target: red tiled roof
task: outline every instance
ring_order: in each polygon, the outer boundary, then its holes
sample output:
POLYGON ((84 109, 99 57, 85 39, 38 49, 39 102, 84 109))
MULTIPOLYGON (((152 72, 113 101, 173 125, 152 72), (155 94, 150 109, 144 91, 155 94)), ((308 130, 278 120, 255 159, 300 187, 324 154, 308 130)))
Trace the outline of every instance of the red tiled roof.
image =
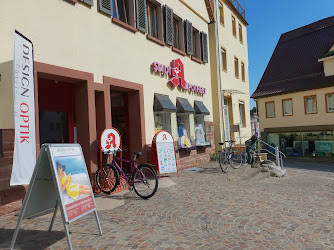
POLYGON ((301 90, 314 89, 327 86, 334 86, 334 77, 325 77, 322 63, 317 60, 325 55, 333 45, 334 41, 334 16, 327 18, 289 32, 282 34, 278 43, 257 88, 251 97, 258 98, 273 95, 282 94, 290 92, 296 92, 301 90))

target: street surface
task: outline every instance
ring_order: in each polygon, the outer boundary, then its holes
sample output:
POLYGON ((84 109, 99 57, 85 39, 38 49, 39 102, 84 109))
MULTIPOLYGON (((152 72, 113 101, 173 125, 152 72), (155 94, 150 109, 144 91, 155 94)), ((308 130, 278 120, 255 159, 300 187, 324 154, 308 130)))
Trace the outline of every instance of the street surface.
MULTIPOLYGON (((247 166, 235 171, 231 170, 228 174, 222 174, 217 161, 200 166, 204 171, 189 172, 181 171, 179 178, 174 174, 168 178, 164 178, 155 196, 148 200, 141 199, 133 192, 120 193, 109 196, 101 196, 96 199, 101 208, 98 212, 104 236, 98 236, 98 230, 93 215, 88 215, 69 225, 73 249, 238 249, 242 248, 261 249, 334 249, 334 163, 322 163, 323 168, 321 172, 315 162, 307 163, 286 162, 287 174, 284 178, 269 177, 269 174, 247 166), (116 203, 121 205, 115 207, 116 203)), ((52 214, 32 219, 23 220, 15 248, 26 249, 57 249, 68 248, 61 219, 58 212, 53 231, 47 232, 51 220, 52 214)), ((18 217, 12 214, 0 217, 0 249, 8 248, 18 217)))

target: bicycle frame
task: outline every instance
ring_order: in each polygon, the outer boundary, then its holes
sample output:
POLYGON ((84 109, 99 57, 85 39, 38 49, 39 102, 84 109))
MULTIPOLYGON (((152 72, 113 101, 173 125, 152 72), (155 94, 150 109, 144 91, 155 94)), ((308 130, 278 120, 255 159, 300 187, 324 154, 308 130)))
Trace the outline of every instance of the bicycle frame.
POLYGON ((126 174, 118 164, 116 161, 117 160, 121 161, 119 162, 124 162, 129 163, 131 164, 130 171, 130 177, 136 168, 137 170, 138 168, 138 166, 136 162, 134 161, 121 158, 114 155, 113 158, 112 163, 118 170, 120 174, 121 175, 123 176, 128 184, 132 184, 136 183, 143 182, 143 178, 145 178, 145 177, 144 173, 140 172, 143 176, 140 176, 140 181, 136 181, 136 182, 127 176, 126 175, 126 174))

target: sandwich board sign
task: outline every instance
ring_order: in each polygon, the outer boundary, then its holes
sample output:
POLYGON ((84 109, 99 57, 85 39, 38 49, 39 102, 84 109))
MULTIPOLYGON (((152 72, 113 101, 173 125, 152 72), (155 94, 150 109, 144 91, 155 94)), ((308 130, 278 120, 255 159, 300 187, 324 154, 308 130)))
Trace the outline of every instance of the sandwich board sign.
POLYGON ((13 249, 22 219, 41 213, 50 209, 54 209, 54 212, 49 229, 51 231, 58 208, 60 209, 69 248, 72 249, 71 241, 68 228, 69 224, 90 213, 94 212, 99 234, 103 235, 97 213, 96 205, 86 166, 81 147, 79 144, 44 144, 41 148, 35 168, 25 197, 23 203, 15 231, 12 240, 10 248, 13 249))
POLYGON ((160 178, 160 174, 165 174, 175 172, 179 175, 177 165, 175 148, 174 147, 174 140, 172 136, 169 132, 165 131, 161 131, 157 132, 153 138, 152 143, 152 145, 150 157, 150 164, 155 165, 159 166, 158 167, 159 178, 160 178))

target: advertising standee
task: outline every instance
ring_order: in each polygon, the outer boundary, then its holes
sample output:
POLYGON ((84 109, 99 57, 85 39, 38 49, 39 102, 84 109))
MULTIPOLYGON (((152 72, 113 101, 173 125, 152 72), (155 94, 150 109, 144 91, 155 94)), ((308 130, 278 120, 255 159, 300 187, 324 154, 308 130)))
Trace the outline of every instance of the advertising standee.
POLYGON ((35 168, 25 197, 22 206, 15 231, 11 243, 10 249, 13 249, 22 220, 34 215, 38 216, 44 211, 48 211, 54 208, 54 214, 49 229, 51 231, 56 215, 58 208, 60 209, 67 239, 68 247, 72 249, 71 241, 68 228, 68 224, 73 222, 89 213, 94 212, 99 232, 102 236, 102 232, 97 213, 96 205, 81 147, 79 144, 43 144, 41 148, 35 168))

